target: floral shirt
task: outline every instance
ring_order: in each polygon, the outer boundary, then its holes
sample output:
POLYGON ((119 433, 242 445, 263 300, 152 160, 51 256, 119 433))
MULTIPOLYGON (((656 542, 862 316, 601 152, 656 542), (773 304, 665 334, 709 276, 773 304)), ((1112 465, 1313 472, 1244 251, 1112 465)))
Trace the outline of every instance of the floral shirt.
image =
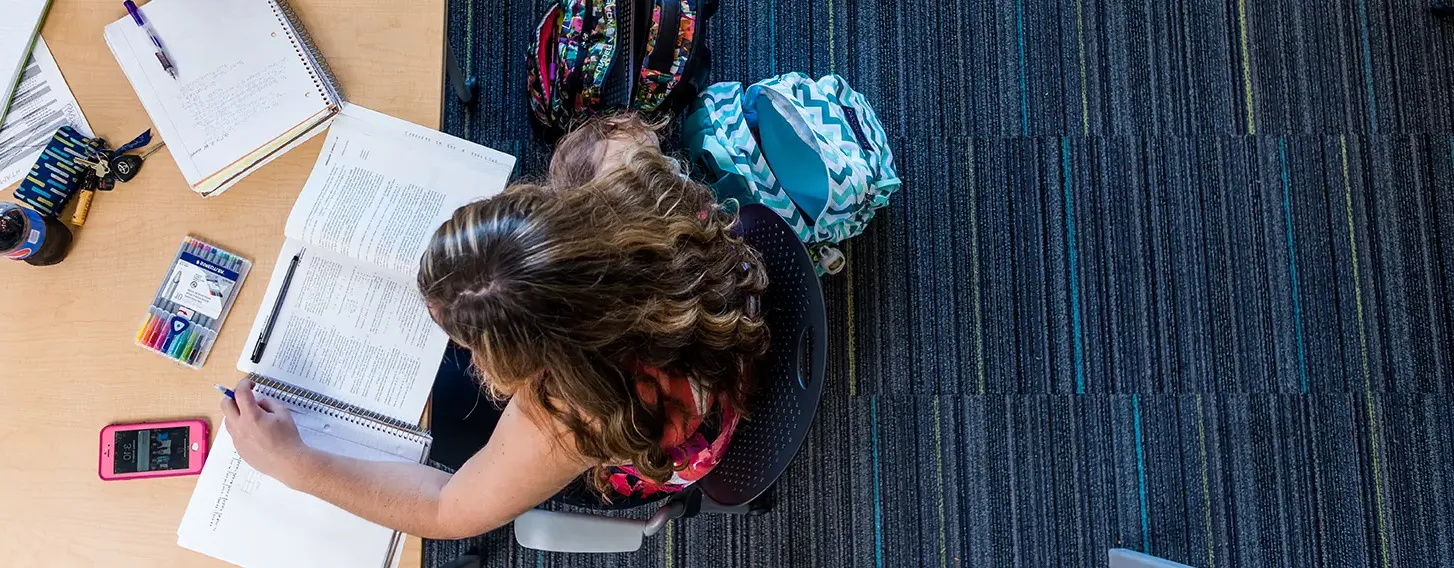
MULTIPOLYGON (((685 376, 674 376, 658 369, 643 367, 640 371, 656 379, 661 392, 681 403, 680 407, 668 406, 669 422, 663 444, 676 465, 680 467, 666 483, 658 483, 639 476, 636 469, 629 465, 609 466, 608 481, 616 492, 625 496, 648 497, 658 493, 674 493, 686 488, 709 473, 721 460, 739 421, 739 416, 729 405, 721 404, 702 393, 685 376)), ((652 401, 658 392, 642 384, 638 391, 645 400, 652 401)))

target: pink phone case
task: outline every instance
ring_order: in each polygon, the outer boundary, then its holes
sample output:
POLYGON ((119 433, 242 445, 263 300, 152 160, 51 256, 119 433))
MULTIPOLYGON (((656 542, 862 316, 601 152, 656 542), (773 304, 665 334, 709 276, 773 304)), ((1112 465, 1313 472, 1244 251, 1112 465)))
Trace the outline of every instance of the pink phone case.
POLYGON ((108 425, 101 430, 98 454, 98 476, 105 481, 194 475, 200 473, 208 451, 208 427, 205 421, 199 419, 164 422, 108 425), (173 427, 189 427, 188 439, 191 444, 188 455, 188 468, 182 469, 120 474, 114 473, 114 454, 115 432, 143 429, 175 428, 173 427))

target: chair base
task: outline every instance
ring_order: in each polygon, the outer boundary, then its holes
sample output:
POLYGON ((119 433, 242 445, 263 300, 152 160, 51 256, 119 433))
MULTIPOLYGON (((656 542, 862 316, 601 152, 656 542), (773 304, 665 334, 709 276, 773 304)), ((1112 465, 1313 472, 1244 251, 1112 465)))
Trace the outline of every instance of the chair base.
POLYGON ((463 105, 470 105, 477 97, 478 89, 477 80, 472 76, 466 78, 452 47, 447 45, 446 64, 446 72, 450 83, 453 88, 456 97, 463 105))
POLYGON ((472 549, 465 554, 444 565, 440 568, 481 568, 483 564, 483 558, 476 550, 472 549))

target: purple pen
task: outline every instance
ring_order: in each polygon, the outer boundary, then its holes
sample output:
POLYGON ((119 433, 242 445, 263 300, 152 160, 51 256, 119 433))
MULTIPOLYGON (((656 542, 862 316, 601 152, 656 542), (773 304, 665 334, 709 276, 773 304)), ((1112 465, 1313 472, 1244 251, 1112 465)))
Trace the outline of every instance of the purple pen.
POLYGON ((151 27, 144 19, 135 3, 131 0, 124 0, 124 4, 128 12, 135 22, 148 36, 155 48, 155 55, 165 71, 174 79, 178 79, 178 73, 170 58, 166 53, 161 41, 155 32, 151 27))

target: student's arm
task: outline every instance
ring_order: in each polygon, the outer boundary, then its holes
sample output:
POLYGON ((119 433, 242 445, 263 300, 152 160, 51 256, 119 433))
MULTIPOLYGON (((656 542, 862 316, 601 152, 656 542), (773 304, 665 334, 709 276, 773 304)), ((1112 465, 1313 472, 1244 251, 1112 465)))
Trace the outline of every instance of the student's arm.
POLYGON ((237 400, 224 399, 222 406, 230 432, 240 455, 249 465, 295 489, 309 493, 370 521, 424 538, 453 539, 475 536, 501 526, 554 495, 587 468, 586 464, 568 448, 538 426, 513 402, 506 407, 488 444, 453 475, 420 464, 361 460, 315 450, 303 444, 287 408, 271 399, 253 397, 250 383, 245 380, 235 390, 237 400))

